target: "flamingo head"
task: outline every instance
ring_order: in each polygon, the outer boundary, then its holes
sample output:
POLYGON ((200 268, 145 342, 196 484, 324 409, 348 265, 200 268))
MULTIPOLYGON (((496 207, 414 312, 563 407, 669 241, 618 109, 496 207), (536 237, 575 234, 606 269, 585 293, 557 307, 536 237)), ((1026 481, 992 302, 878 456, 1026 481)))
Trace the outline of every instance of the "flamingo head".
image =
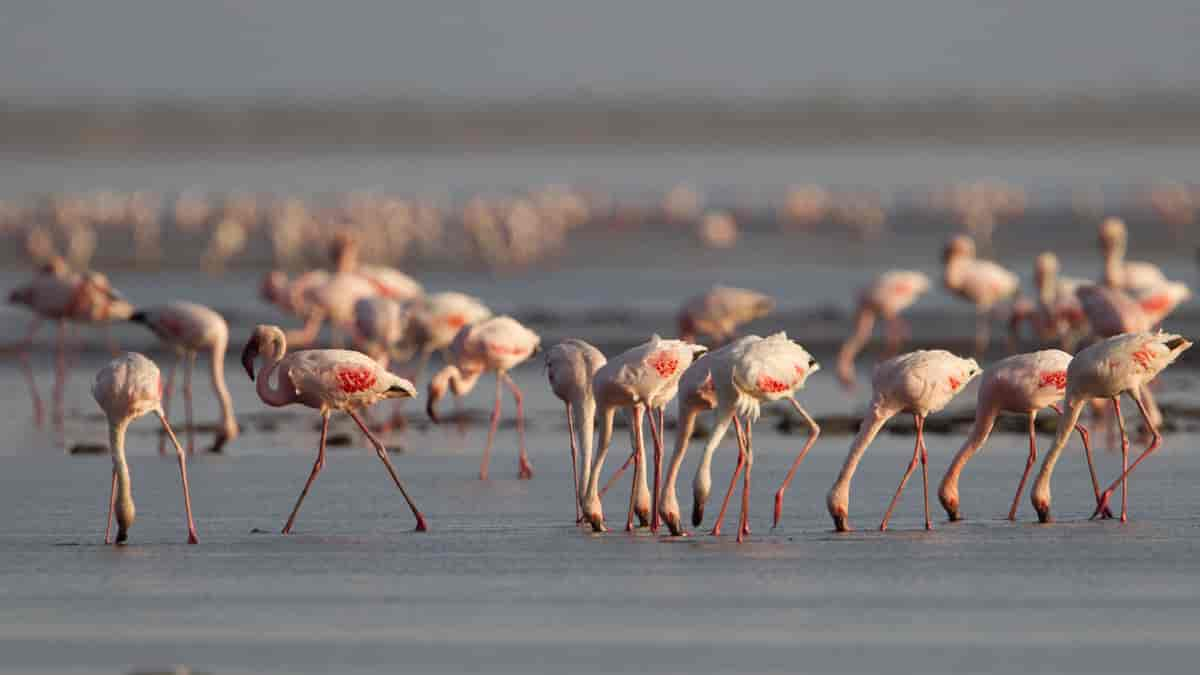
POLYGON ((255 380, 254 366, 258 356, 265 349, 270 360, 278 360, 286 351, 286 338, 282 330, 276 326, 262 324, 257 326, 244 347, 241 357, 241 361, 250 379, 255 380))
POLYGON ((288 284, 288 278, 286 273, 280 270, 271 270, 264 277, 260 287, 260 297, 271 304, 279 304, 286 295, 286 288, 288 284))
POLYGON ((457 368, 449 364, 431 378, 428 387, 428 393, 426 407, 427 416, 436 424, 441 421, 436 412, 436 404, 446 393, 450 385, 451 377, 457 372, 457 368))
POLYGON ((956 235, 948 241, 943 250, 943 263, 948 263, 954 260, 961 259, 973 259, 976 255, 976 248, 974 240, 970 237, 966 235, 956 235))
POLYGON ((1123 248, 1127 240, 1127 229, 1126 225, 1122 219, 1115 217, 1108 217, 1100 225, 1098 230, 1100 246, 1106 250, 1110 250, 1118 248, 1123 248))

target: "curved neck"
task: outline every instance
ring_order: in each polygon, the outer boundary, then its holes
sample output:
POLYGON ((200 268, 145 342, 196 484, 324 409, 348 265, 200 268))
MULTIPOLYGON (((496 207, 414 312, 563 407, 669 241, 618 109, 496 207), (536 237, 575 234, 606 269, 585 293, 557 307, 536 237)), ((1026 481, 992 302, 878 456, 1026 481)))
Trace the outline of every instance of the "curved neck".
POLYGON ((599 483, 601 470, 607 451, 610 446, 613 432, 613 426, 616 408, 609 406, 603 409, 601 422, 599 451, 589 472, 586 497, 589 501, 599 500, 599 483))
POLYGON ((962 285, 964 272, 969 260, 963 256, 955 256, 945 263, 943 275, 943 282, 946 288, 951 289, 959 289, 962 285))
POLYGON ((1119 244, 1113 244, 1107 248, 1105 252, 1104 275, 1104 284, 1110 288, 1122 288, 1124 285, 1124 259, 1125 255, 1124 246, 1119 244))
POLYGON ((987 410, 977 410, 975 421, 969 434, 963 445, 953 459, 940 485, 939 494, 944 497, 949 496, 957 496, 957 487, 961 473, 974 454, 979 450, 989 437, 998 415, 998 411, 994 409, 987 410))
POLYGON ((271 406, 277 407, 294 403, 297 399, 295 389, 289 386, 284 386, 288 374, 279 372, 277 383, 273 387, 271 381, 272 377, 276 372, 286 350, 286 346, 277 348, 273 342, 269 353, 264 355, 264 363, 256 378, 256 391, 263 402, 271 406))
POLYGON ((1040 305, 1044 308, 1049 307, 1055 299, 1057 282, 1057 273, 1049 270, 1044 270, 1034 275, 1040 305))
POLYGON ((884 409, 877 404, 873 404, 860 424, 860 428, 851 446, 850 450, 838 476, 830 492, 829 497, 831 505, 836 495, 839 504, 844 507, 848 503, 849 486, 857 467, 867 448, 890 418, 895 415, 896 411, 884 409))
POLYGON ((720 417, 706 444, 693 481, 694 499, 697 505, 706 502, 711 488, 711 462, 714 453, 726 434, 735 414, 735 408, 730 405, 720 407, 720 417))
POLYGON ((1036 507, 1039 502, 1048 506, 1051 492, 1050 483, 1054 468, 1074 429, 1077 424, 1087 400, 1082 398, 1077 401, 1068 399, 1066 414, 1059 417, 1054 444, 1046 455, 1041 468, 1033 486, 1032 497, 1036 507))
POLYGON ((214 346, 210 356, 211 378, 214 389, 217 395, 221 411, 221 418, 222 428, 226 435, 237 434, 237 423, 231 398, 225 380, 225 374, 224 361, 226 349, 226 343, 218 341, 214 346))
POLYGON ((117 489, 115 497, 115 513, 118 526, 118 540, 124 540, 123 535, 133 523, 135 516, 135 509, 132 497, 130 476, 125 454, 124 443, 126 429, 129 423, 128 418, 115 421, 109 420, 109 440, 114 472, 116 476, 117 489))
POLYGON ((678 426, 674 451, 664 482, 662 490, 664 495, 669 495, 672 501, 676 501, 676 485, 679 472, 695 429, 695 424, 699 411, 695 408, 686 409, 681 398, 678 426))
POLYGON ((469 394, 477 384, 483 373, 482 369, 469 373, 463 373, 457 366, 446 366, 450 369, 449 376, 449 386, 454 395, 460 397, 469 394))
POLYGON ((575 423, 578 445, 581 454, 580 471, 578 479, 579 494, 585 494, 589 482, 592 462, 596 406, 595 400, 589 395, 572 405, 577 418, 575 423))
POLYGON ((852 373, 854 359, 870 337, 875 319, 875 313, 866 302, 860 302, 856 317, 854 332, 848 337, 839 350, 837 361, 839 372, 852 373))

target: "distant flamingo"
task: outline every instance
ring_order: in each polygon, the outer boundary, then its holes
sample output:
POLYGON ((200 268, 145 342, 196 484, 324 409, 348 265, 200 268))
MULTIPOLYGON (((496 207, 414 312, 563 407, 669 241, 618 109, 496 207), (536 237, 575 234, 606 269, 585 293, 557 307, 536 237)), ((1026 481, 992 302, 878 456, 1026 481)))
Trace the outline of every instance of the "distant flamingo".
POLYGON ((973 304, 976 310, 976 331, 975 350, 977 355, 984 353, 987 349, 990 337, 990 314, 1000 301, 1013 297, 1018 290, 1019 280, 1017 276, 994 262, 977 259, 974 241, 969 236, 957 235, 950 240, 944 250, 944 284, 945 288, 973 304))
POLYGON ((417 531, 426 531, 425 520, 408 493, 389 460, 386 447, 373 435, 356 411, 386 399, 416 397, 416 391, 411 383, 388 372, 367 356, 355 351, 330 349, 302 350, 288 354, 285 334, 278 326, 258 325, 246 344, 241 357, 242 363, 251 380, 256 380, 256 390, 262 402, 275 407, 298 404, 319 410, 322 418, 322 429, 317 459, 301 493, 282 531, 284 535, 290 532, 301 505, 315 479, 325 465, 325 449, 330 417, 334 411, 341 410, 351 417, 374 448, 415 517, 417 531), (256 377, 254 369, 256 360, 261 353, 265 362, 256 377))
POLYGON ((185 455, 162 410, 160 398, 162 384, 159 369, 151 360, 137 353, 126 353, 113 360, 97 374, 92 391, 95 400, 106 415, 109 428, 109 442, 113 465, 109 505, 104 538, 104 543, 109 545, 114 510, 118 527, 115 543, 124 544, 135 519, 135 508, 132 496, 129 471, 125 453, 125 432, 131 421, 150 412, 154 412, 176 448, 181 477, 189 544, 198 543, 191 507, 185 455))
POLYGON ((1056 340, 1064 349, 1071 351, 1080 338, 1087 334, 1088 326, 1087 319, 1076 293, 1079 288, 1090 283, 1082 279, 1059 275, 1059 260, 1053 252, 1044 252, 1035 258, 1034 271, 1034 281, 1037 292, 1037 307, 1034 316, 1035 335, 1042 341, 1056 340))
POLYGON ((654 334, 649 341, 611 358, 597 371, 593 380, 593 392, 601 419, 599 449, 590 472, 586 493, 582 501, 583 517, 599 532, 606 531, 599 490, 600 475, 611 441, 615 412, 620 408, 628 409, 631 422, 631 439, 635 452, 634 474, 626 530, 632 530, 635 512, 643 525, 653 525, 657 519, 650 514, 659 486, 655 486, 655 495, 651 495, 646 479, 644 436, 642 430, 643 418, 649 404, 662 402, 661 391, 677 389, 679 379, 697 356, 708 350, 704 347, 679 340, 665 340, 654 334))
POLYGON ((1099 240, 1104 258, 1103 281, 1105 286, 1115 289, 1132 289, 1158 285, 1168 281, 1158 266, 1144 262, 1130 262, 1125 260, 1128 237, 1126 225, 1120 218, 1111 217, 1104 220, 1099 227, 1099 240))
POLYGON ((686 341, 693 341, 700 335, 709 336, 718 347, 732 339, 740 325, 766 316, 775 310, 775 301, 768 295, 752 290, 716 285, 706 292, 688 299, 683 305, 678 316, 679 336, 686 341))
POLYGON ((905 270, 891 270, 881 274, 859 292, 856 310, 854 331, 841 346, 837 358, 837 376, 844 388, 852 389, 855 384, 854 359, 870 337, 876 317, 882 317, 887 324, 886 329, 887 342, 886 357, 894 355, 900 348, 909 333, 908 325, 899 315, 930 288, 930 279, 921 272, 905 270))
MULTIPOLYGON (((183 394, 185 403, 189 454, 195 450, 191 379, 197 353, 204 350, 209 355, 211 381, 221 409, 221 429, 209 451, 220 452, 226 443, 237 438, 239 431, 231 398, 224 379, 224 362, 228 341, 228 326, 223 317, 210 308, 190 302, 173 302, 161 306, 144 308, 133 313, 130 320, 144 325, 178 354, 169 371, 163 397, 164 414, 168 408, 175 372, 180 360, 185 360, 183 394)), ((160 453, 164 450, 160 443, 160 453)))
POLYGON ((1162 439, 1144 401, 1145 385, 1179 357, 1193 343, 1180 336, 1159 331, 1123 334, 1100 341, 1082 350, 1075 356, 1067 370, 1066 415, 1060 417, 1054 444, 1046 456, 1031 493, 1031 500, 1041 522, 1050 522, 1051 489, 1050 482, 1055 465, 1069 438, 1071 429, 1076 425, 1086 403, 1095 398, 1111 398, 1120 430, 1122 446, 1122 475, 1101 494, 1093 518, 1102 515, 1113 492, 1118 485, 1122 488, 1121 522, 1127 521, 1127 477, 1134 468, 1160 445, 1162 439), (1135 401, 1152 436, 1149 446, 1132 464, 1128 464, 1129 442, 1121 412, 1119 398, 1122 393, 1128 394, 1135 401))
POLYGON ((427 295, 423 301, 414 306, 411 329, 406 336, 411 342, 411 346, 421 355, 413 378, 420 380, 431 356, 434 352, 446 350, 462 328, 490 318, 493 313, 483 302, 469 295, 456 292, 440 292, 427 295))
MULTIPOLYGON (((1064 397, 1068 366, 1072 359, 1071 355, 1059 350, 1046 350, 1008 357, 992 365, 982 375, 974 424, 964 444, 953 460, 939 488, 938 496, 951 521, 960 520, 958 483, 961 473, 974 454, 983 448, 1000 413, 1007 412, 1022 414, 1028 416, 1029 455, 1008 515, 1008 520, 1014 520, 1020 497, 1037 457, 1036 440, 1036 415, 1041 408, 1051 407, 1062 416, 1062 409, 1056 404, 1064 397)), ((1083 442, 1097 500, 1099 496, 1099 487, 1094 469, 1087 429, 1077 425, 1077 429, 1083 442)))
POLYGON ((495 404, 491 415, 489 431, 483 454, 480 471, 480 480, 487 480, 490 451, 496 434, 501 411, 502 385, 508 386, 515 400, 519 446, 519 479, 532 479, 533 472, 526 453, 524 433, 524 418, 523 397, 519 388, 507 372, 527 360, 539 347, 540 337, 511 317, 499 316, 463 327, 449 347, 449 363, 432 377, 428 386, 429 393, 426 410, 430 418, 436 423, 440 421, 434 408, 449 388, 457 398, 468 394, 475 386, 484 372, 490 371, 496 374, 495 404))
POLYGON ((912 459, 882 520, 879 530, 886 530, 888 521, 906 483, 920 460, 925 490, 925 529, 932 529, 928 505, 927 451, 924 442, 923 430, 926 417, 943 409, 981 371, 975 359, 963 359, 945 350, 920 350, 898 356, 877 366, 873 379, 874 392, 869 410, 863 420, 839 475, 827 496, 827 506, 837 532, 849 531, 848 510, 850 484, 857 467, 867 448, 888 420, 900 412, 911 412, 916 426, 916 440, 912 459))
POLYGON ((591 467, 595 421, 596 403, 592 391, 592 380, 597 370, 606 363, 606 358, 597 348, 582 340, 572 338, 563 341, 547 350, 545 360, 547 372, 552 391, 565 405, 569 433, 574 487, 576 520, 581 522, 580 497, 587 485, 591 467))

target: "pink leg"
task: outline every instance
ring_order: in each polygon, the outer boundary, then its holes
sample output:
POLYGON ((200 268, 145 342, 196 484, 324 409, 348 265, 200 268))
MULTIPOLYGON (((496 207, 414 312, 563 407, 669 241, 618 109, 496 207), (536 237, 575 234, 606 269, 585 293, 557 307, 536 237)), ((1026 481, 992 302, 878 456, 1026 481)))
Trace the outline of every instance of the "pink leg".
POLYGON ((748 420, 745 429, 745 447, 744 478, 741 508, 737 538, 737 543, 742 543, 746 535, 750 534, 750 529, 748 523, 749 497, 751 486, 751 473, 753 462, 752 437, 752 425, 748 420))
POLYGON ((746 460, 745 453, 745 440, 743 434, 743 430, 740 420, 735 414, 733 418, 738 445, 738 457, 734 472, 732 474, 729 487, 723 500, 722 505, 713 528, 710 532, 711 536, 720 536, 721 528, 732 494, 736 486, 738 477, 745 465, 746 460))
MULTIPOLYGON (((1119 395, 1113 398, 1114 410, 1120 432, 1122 457, 1122 476, 1128 471, 1129 440, 1120 407, 1119 399, 1119 395)), ((1122 495, 1122 505, 1120 521, 1127 522, 1127 480, 1121 481, 1122 495)))
MULTIPOLYGON (((173 387, 176 370, 183 355, 178 354, 169 367, 168 374, 165 385, 163 389, 161 403, 165 416, 169 417, 170 403, 173 393, 173 387)), ((165 455, 167 438, 164 433, 159 439, 159 455, 165 455)))
POLYGON ((185 365, 183 391, 187 429, 187 450, 188 454, 194 454, 195 446, 195 433, 193 400, 193 396, 191 384, 193 368, 195 362, 196 356, 195 352, 188 351, 185 356, 185 365))
MULTIPOLYGON (((1143 400, 1136 390, 1131 390, 1130 395, 1138 405, 1144 421, 1152 434, 1152 438, 1146 450, 1130 465, 1124 470, 1122 474, 1101 496, 1101 504, 1093 514, 1092 518, 1096 517, 1107 503, 1118 484, 1126 486, 1128 475, 1150 454, 1160 447, 1162 439, 1161 435, 1157 429, 1152 423, 1150 414, 1143 400)), ((1125 508, 1123 504, 1122 515, 1122 523, 1126 520, 1125 508)))
POLYGON ((188 532, 188 544, 197 544, 198 540, 192 514, 189 485, 187 475, 185 454, 167 420, 165 416, 160 412, 158 416, 163 427, 176 449, 181 478, 188 532))
POLYGON ((783 482, 775 495, 773 527, 777 526, 780 519, 785 493, 803 460, 820 436, 820 428, 807 412, 792 397, 790 401, 794 407, 802 416, 810 428, 810 434, 808 439, 791 466, 783 482))
POLYGON ((638 480, 645 468, 642 464, 642 458, 644 454, 642 425, 645 408, 640 404, 634 407, 632 416, 633 434, 635 445, 634 451, 635 463, 634 477, 631 484, 630 502, 625 531, 633 531, 633 520, 635 513, 639 481, 638 480))
POLYGON ((622 466, 618 468, 606 483, 604 487, 600 491, 600 496, 603 497, 613 484, 615 484, 622 474, 635 462, 636 456, 636 451, 633 451, 622 466))
POLYGON ((104 544, 111 544, 111 526, 115 505, 115 493, 117 481, 117 474, 114 467, 112 474, 110 493, 110 498, 108 502, 108 511, 106 521, 106 525, 104 537, 104 544))
POLYGON ((895 494, 886 512, 879 529, 883 531, 887 529, 887 525, 893 510, 907 482, 915 470, 921 455, 922 449, 922 440, 923 418, 918 415, 914 414, 914 418, 917 428, 917 437, 912 458, 906 470, 895 494))
POLYGON ((1008 515, 1009 521, 1014 521, 1020 498, 1029 475, 1036 461, 1037 456, 1036 435, 1036 412, 1031 412, 1028 418, 1029 452, 1025 469, 1021 478, 1008 515))
POLYGON ((384 464, 389 474, 411 510, 416 521, 415 531, 423 532, 427 530, 425 519, 409 495, 394 469, 388 457, 386 447, 374 436, 356 413, 352 410, 346 410, 374 447, 378 456, 384 464))
POLYGON ((497 374, 494 406, 490 420, 490 425, 481 463, 480 474, 480 480, 488 480, 488 469, 490 453, 496 433, 500 416, 502 391, 501 386, 501 378, 497 374))
POLYGON ((285 535, 290 533, 302 503, 315 479, 325 464, 325 452, 330 413, 327 411, 322 413, 322 426, 318 456, 314 464, 313 468, 297 501, 282 531, 285 535))
POLYGON ((18 355, 22 371, 29 387, 33 409, 33 414, 35 427, 41 428, 44 421, 44 411, 42 401, 38 392, 34 376, 29 352, 42 320, 36 317, 31 323, 25 339, 18 347, 18 355))
POLYGON ((497 377, 502 377, 512 394, 516 403, 518 436, 519 442, 519 479, 531 479, 534 474, 526 452, 524 422, 523 397, 519 388, 507 373, 499 373, 497 377))
POLYGON ((920 459, 922 468, 925 526, 927 531, 932 529, 929 506, 929 487, 927 463, 928 461, 927 448, 923 436, 923 432, 924 418, 921 418, 917 427, 917 435, 921 450, 920 459))
MULTIPOLYGON (((1101 502, 1101 494, 1094 466, 1092 451, 1090 445, 1090 435, 1088 431, 1084 426, 1077 424, 1075 428, 1079 435, 1083 444, 1086 458, 1097 504, 1099 506, 1101 502)), ((1112 513, 1106 505, 1102 507, 1101 517, 1106 519, 1112 517, 1112 513)), ((1058 415, 1063 416, 1063 411, 1058 404, 1051 404, 1051 408, 1055 410, 1058 415)))
POLYGON ((66 381, 66 322, 60 319, 57 323, 55 365, 55 383, 52 402, 53 408, 52 415, 55 428, 61 431, 64 425, 64 415, 63 411, 66 381))
POLYGON ((648 417, 649 425, 654 446, 654 467, 652 497, 653 511, 650 525, 652 533, 657 533, 660 525, 660 519, 657 507, 660 492, 661 470, 663 455, 663 449, 660 424, 656 424, 655 411, 650 409, 648 417))
POLYGON ((580 500, 578 476, 578 452, 576 440, 576 432, 572 406, 569 402, 565 404, 570 443, 572 470, 573 490, 575 497, 576 524, 582 523, 582 514, 580 506, 580 500))

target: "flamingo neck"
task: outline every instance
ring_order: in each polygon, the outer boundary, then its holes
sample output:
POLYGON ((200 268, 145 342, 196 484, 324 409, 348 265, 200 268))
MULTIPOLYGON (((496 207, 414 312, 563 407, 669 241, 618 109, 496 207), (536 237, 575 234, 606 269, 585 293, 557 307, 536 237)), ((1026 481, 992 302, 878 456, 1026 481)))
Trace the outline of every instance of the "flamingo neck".
POLYGON ((1104 284, 1110 288, 1118 289, 1124 287, 1124 261, 1125 253, 1124 246, 1119 244, 1114 244, 1107 247, 1105 252, 1104 275, 1104 284))
POLYGON ((1064 415, 1059 416, 1055 439, 1053 445, 1046 455, 1041 468, 1035 480, 1031 493, 1033 504, 1040 513, 1048 510, 1051 497, 1050 484, 1055 465, 1067 443, 1071 434, 1078 422, 1087 400, 1085 396, 1076 400, 1070 396, 1066 402, 1067 408, 1064 415))
POLYGON ((274 386, 271 383, 272 376, 275 375, 286 351, 286 346, 280 348, 272 342, 269 353, 265 355, 264 363, 256 378, 256 391, 262 401, 268 405, 278 407, 293 403, 297 401, 296 393, 292 387, 284 385, 288 375, 282 372, 278 373, 278 380, 274 386))
POLYGON ((125 454, 124 442, 126 430, 130 420, 126 418, 115 421, 109 420, 109 438, 113 467, 117 480, 117 491, 115 497, 115 514, 118 525, 118 540, 124 540, 124 535, 134 522, 136 513, 135 507, 132 496, 130 476, 125 454))
POLYGON ((600 472, 603 460, 611 443, 613 432, 613 426, 616 408, 611 406, 606 406, 602 411, 599 451, 594 460, 594 466, 590 468, 587 486, 586 498, 589 503, 599 502, 599 490, 600 472))
POLYGON ((733 405, 721 407, 720 418, 706 444, 693 481, 693 489, 694 503, 696 507, 701 507, 706 503, 711 491, 711 464, 714 453, 726 434, 733 419, 735 411, 733 405))
POLYGON ((224 359, 227 345, 223 342, 219 341, 214 345, 210 358, 211 378, 214 389, 217 395, 221 411, 222 428, 226 436, 232 436, 238 434, 238 429, 235 415, 232 400, 225 381, 224 359))
POLYGON ((886 409, 874 402, 862 422, 838 477, 827 496, 827 506, 834 519, 845 518, 848 509, 849 489, 852 478, 866 450, 885 424, 897 411, 886 409))
POLYGON ((855 327, 853 333, 848 337, 839 350, 837 361, 839 372, 852 372, 854 360, 869 338, 875 322, 875 311, 863 300, 859 305, 855 320, 855 327))
POLYGON ((477 370, 465 373, 456 366, 448 366, 449 372, 448 376, 450 389, 456 397, 460 397, 469 394, 479 381, 483 373, 482 369, 477 370))
POLYGON ((974 454, 981 448, 990 435, 998 415, 998 410, 993 409, 977 410, 975 421, 969 434, 963 445, 953 459, 939 487, 938 495, 943 504, 949 510, 952 505, 956 511, 958 501, 958 485, 961 473, 974 454))
POLYGON ((970 261, 969 259, 963 256, 955 256, 946 262, 944 267, 943 282, 945 287, 952 290, 957 290, 962 286, 966 268, 970 261))
MULTIPOLYGON (((673 455, 664 480, 663 489, 663 501, 673 506, 677 504, 676 484, 683 460, 695 429, 695 424, 699 411, 694 408, 680 410, 679 423, 673 455)), ((681 408, 685 408, 681 399, 681 408)))
POLYGON ((577 414, 576 425, 577 443, 581 453, 581 469, 578 487, 580 495, 584 494, 589 482, 593 452, 594 432, 596 412, 596 404, 594 398, 588 395, 572 405, 577 414))

